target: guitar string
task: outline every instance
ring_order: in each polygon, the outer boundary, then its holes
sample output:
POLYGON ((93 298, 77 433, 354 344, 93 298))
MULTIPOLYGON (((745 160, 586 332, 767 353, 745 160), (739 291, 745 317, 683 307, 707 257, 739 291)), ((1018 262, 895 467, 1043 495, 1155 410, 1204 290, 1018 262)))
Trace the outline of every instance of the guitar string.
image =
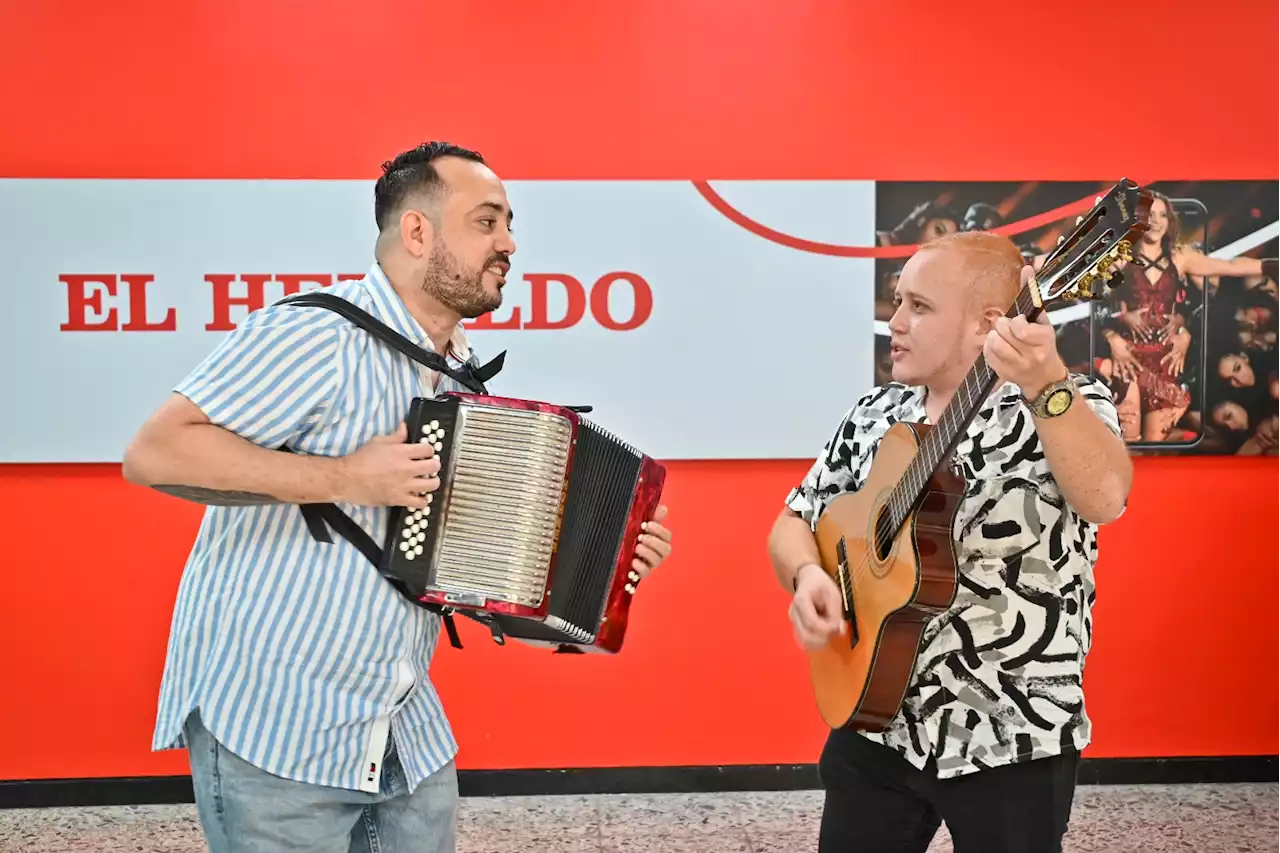
MULTIPOLYGON (((857 564, 848 571, 848 585, 849 599, 853 599, 853 585, 865 578, 875 555, 890 552, 906 520, 910 503, 902 491, 904 484, 908 495, 919 491, 933 474, 941 460, 942 452, 938 446, 950 445, 959 407, 949 404, 939 419, 938 427, 927 435, 885 504, 891 522, 889 529, 894 532, 882 532, 879 513, 872 534, 874 549, 870 554, 863 551, 857 564), (949 435, 946 442, 940 440, 939 435, 949 435), (923 468, 928 474, 921 474, 923 468)), ((963 408, 971 408, 985 386, 997 378, 981 353, 957 391, 957 396, 964 395, 963 408), (971 389, 970 379, 977 380, 977 390, 971 389)), ((1006 316, 1011 318, 1020 314, 1027 315, 1035 306, 1035 301, 1031 298, 1028 286, 1023 286, 1006 316)), ((1044 286, 1033 279, 1028 285, 1044 286)), ((856 608, 849 614, 856 622, 856 608)), ((928 497, 930 492, 921 496, 922 500, 928 497)), ((1075 234, 1070 242, 1075 243, 1075 234)), ((1100 261, 1093 266, 1102 266, 1100 261)))
MULTIPOLYGON (((940 417, 937 425, 920 443, 919 450, 884 504, 890 523, 887 532, 879 521, 883 516, 878 515, 872 531, 873 551, 862 553, 858 561, 848 569, 849 598, 853 599, 853 586, 865 579, 876 554, 889 552, 906 521, 908 501, 907 495, 917 492, 926 485, 941 459, 943 448, 950 444, 959 418, 958 412, 964 408, 970 408, 982 396, 982 387, 995 376, 981 353, 954 395, 960 399, 960 405, 949 404, 940 417)), ((1030 306, 1022 306, 1025 287, 1010 309, 1010 313, 1030 306)), ((922 495, 922 502, 931 492, 922 495)), ((851 613, 856 620, 856 609, 851 613)))

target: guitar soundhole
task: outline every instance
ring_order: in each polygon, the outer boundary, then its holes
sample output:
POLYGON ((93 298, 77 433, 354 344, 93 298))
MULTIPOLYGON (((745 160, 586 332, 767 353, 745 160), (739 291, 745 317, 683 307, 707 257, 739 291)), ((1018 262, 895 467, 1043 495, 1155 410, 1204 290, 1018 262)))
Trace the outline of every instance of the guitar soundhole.
POLYGON ((884 561, 889 555, 892 549, 893 541, 890 514, 888 506, 882 506, 877 515, 875 526, 875 535, 874 552, 878 560, 884 561))

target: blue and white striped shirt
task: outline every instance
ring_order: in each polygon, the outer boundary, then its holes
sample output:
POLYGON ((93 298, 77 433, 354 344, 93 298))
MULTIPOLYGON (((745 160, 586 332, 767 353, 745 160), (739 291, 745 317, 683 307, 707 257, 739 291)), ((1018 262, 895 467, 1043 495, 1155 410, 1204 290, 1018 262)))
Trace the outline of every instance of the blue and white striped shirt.
MULTIPOLYGON (((377 793, 389 736, 393 736, 411 789, 455 757, 457 744, 427 672, 440 632, 440 617, 409 602, 386 581, 357 549, 338 536, 331 545, 313 539, 297 505, 208 507, 178 589, 152 749, 182 748, 184 719, 196 708, 212 734, 234 753, 270 773, 304 782, 377 793)), ((310 307, 268 306, 249 315, 175 390, 198 405, 214 423, 260 445, 327 457, 350 454, 375 436, 394 432, 406 416, 412 398, 461 388, 446 375, 437 376, 330 310, 310 307)), ((432 345, 375 263, 365 278, 327 288, 426 348, 432 345)), ((387 524, 389 509, 338 504, 380 544, 387 524)), ((473 359, 461 326, 455 332, 449 358, 454 367, 473 359)))

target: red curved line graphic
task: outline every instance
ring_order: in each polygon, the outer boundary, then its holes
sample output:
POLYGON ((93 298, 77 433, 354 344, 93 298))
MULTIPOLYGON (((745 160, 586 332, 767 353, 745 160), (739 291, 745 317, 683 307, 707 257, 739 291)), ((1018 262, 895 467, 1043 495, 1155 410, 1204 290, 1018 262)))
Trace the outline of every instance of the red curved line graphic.
MULTIPOLYGON (((732 206, 704 180, 694 180, 693 185, 704 198, 725 217, 747 231, 772 242, 791 248, 812 253, 845 257, 869 257, 882 258, 909 257, 919 248, 918 244, 881 247, 840 245, 807 240, 774 230, 750 218, 732 206)), ((992 229, 995 233, 1011 236, 1023 233, 1069 216, 1089 210, 1097 198, 1097 193, 1049 211, 992 229)))

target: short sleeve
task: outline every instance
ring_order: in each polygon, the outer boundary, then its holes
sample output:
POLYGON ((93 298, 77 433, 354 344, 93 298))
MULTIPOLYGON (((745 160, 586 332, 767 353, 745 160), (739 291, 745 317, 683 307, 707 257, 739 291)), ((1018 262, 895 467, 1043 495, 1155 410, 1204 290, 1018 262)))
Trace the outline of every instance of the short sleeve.
POLYGON ((823 456, 816 460, 800 483, 791 490, 786 497, 785 505, 812 526, 815 519, 817 508, 816 494, 818 486, 818 482, 828 450, 824 448, 823 456))
POLYGON ((1073 380, 1080 395, 1088 404, 1095 413, 1117 437, 1123 437, 1117 411, 1111 391, 1106 384, 1095 378, 1084 375, 1074 375, 1073 380))
POLYGON ((785 505, 813 527, 823 506, 823 499, 843 491, 852 491, 857 485, 851 461, 850 442, 854 416, 858 409, 855 405, 843 418, 832 436, 825 444, 820 455, 816 458, 803 479, 786 496, 785 505))
POLYGON ((338 384, 339 360, 339 327, 316 321, 321 311, 270 308, 253 314, 227 336, 174 390, 191 400, 215 424, 257 444, 274 449, 289 443, 309 424, 326 414, 338 384))
MULTIPOLYGON (((1103 382, 1093 377, 1082 375, 1076 375, 1074 381, 1081 396, 1112 433, 1123 441, 1123 436, 1113 396, 1108 386, 1103 382)), ((1127 497, 1119 512, 1122 516, 1127 509, 1127 497)))

